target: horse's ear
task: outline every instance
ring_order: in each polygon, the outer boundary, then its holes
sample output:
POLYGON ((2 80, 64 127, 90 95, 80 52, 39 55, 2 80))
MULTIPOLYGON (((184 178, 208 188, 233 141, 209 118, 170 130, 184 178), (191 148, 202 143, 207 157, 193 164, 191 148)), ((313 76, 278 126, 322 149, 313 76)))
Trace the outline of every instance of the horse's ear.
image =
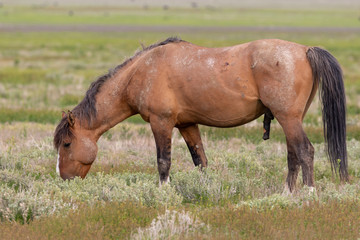
POLYGON ((67 119, 70 126, 71 127, 73 127, 75 123, 75 118, 72 112, 68 110, 67 119))

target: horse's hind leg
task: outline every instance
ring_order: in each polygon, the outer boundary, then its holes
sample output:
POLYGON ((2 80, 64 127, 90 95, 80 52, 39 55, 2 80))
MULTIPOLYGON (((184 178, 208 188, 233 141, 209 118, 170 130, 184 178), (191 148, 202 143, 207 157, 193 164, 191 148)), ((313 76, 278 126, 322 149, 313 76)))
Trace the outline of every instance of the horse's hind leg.
POLYGON ((284 130, 286 136, 288 152, 288 164, 289 170, 287 178, 287 186, 290 192, 294 190, 299 169, 299 166, 301 166, 303 179, 304 184, 310 187, 314 187, 314 175, 313 171, 314 161, 314 149, 312 145, 306 135, 302 127, 301 121, 297 120, 292 120, 294 121, 280 122, 284 130))
POLYGON ((195 166, 201 165, 201 167, 206 167, 207 165, 207 159, 204 150, 199 130, 198 125, 195 124, 184 128, 179 128, 179 130, 185 141, 191 154, 195 166))
POLYGON ((298 177, 298 173, 300 168, 300 164, 297 159, 295 151, 293 150, 291 145, 287 144, 288 154, 287 158, 288 164, 288 173, 286 181, 284 192, 286 194, 293 192, 295 190, 297 177, 298 177))
POLYGON ((171 138, 173 126, 170 121, 165 119, 161 119, 157 117, 152 117, 150 121, 151 128, 154 135, 156 145, 157 153, 157 160, 158 168, 160 179, 160 184, 169 182, 169 172, 171 164, 171 138))

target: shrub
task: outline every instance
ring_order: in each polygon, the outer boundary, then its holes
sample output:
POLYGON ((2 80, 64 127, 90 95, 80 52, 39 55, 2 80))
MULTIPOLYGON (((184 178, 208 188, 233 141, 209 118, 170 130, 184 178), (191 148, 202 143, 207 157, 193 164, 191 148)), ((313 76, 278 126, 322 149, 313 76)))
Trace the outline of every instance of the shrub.
POLYGON ((159 216, 151 222, 150 226, 146 228, 139 228, 136 233, 132 235, 132 239, 140 240, 145 239, 151 240, 166 239, 180 239, 184 237, 190 239, 192 234, 200 231, 203 232, 209 232, 209 227, 197 219, 193 217, 190 213, 183 211, 181 212, 165 210, 165 214, 159 216))
POLYGON ((3 220, 18 221, 23 223, 42 215, 49 215, 72 209, 76 209, 80 204, 84 203, 92 205, 98 202, 124 202, 128 201, 141 203, 146 206, 158 207, 163 206, 175 206, 181 204, 183 198, 169 185, 159 187, 153 180, 152 176, 141 174, 133 175, 127 174, 121 175, 119 174, 115 175, 98 173, 89 176, 85 179, 76 178, 71 181, 64 181, 58 178, 53 179, 48 176, 43 176, 42 180, 36 180, 27 176, 27 187, 22 187, 18 190, 14 185, 9 188, 6 184, 0 185, 0 215, 3 220))

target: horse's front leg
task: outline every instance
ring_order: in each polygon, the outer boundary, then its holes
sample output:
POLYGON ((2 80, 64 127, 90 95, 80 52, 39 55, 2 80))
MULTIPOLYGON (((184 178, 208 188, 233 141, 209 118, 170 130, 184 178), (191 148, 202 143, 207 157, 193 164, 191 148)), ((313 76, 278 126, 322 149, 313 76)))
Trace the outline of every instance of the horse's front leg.
POLYGON ((178 128, 186 143, 191 154, 193 161, 195 165, 196 166, 200 165, 201 167, 202 168, 207 166, 207 162, 208 162, 205 154, 202 142, 199 129, 197 124, 182 128, 178 128))
POLYGON ((151 118, 150 123, 151 127, 155 140, 157 152, 157 161, 160 180, 160 185, 164 183, 169 183, 169 172, 171 164, 171 142, 172 130, 174 126, 168 119, 162 119, 156 116, 151 118))

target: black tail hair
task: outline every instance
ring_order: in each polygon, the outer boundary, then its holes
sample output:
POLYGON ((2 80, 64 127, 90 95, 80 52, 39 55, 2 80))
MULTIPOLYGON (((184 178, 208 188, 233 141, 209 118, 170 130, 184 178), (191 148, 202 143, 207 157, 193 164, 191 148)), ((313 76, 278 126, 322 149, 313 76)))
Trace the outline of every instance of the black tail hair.
POLYGON ((322 115, 324 130, 324 135, 327 152, 333 170, 337 173, 337 169, 339 169, 340 179, 344 181, 348 181, 346 135, 346 101, 342 71, 340 66, 335 57, 325 50, 317 47, 310 47, 307 52, 307 58, 310 63, 312 70, 314 81, 315 84, 320 83, 319 93, 320 91, 320 99, 322 103, 322 115))

